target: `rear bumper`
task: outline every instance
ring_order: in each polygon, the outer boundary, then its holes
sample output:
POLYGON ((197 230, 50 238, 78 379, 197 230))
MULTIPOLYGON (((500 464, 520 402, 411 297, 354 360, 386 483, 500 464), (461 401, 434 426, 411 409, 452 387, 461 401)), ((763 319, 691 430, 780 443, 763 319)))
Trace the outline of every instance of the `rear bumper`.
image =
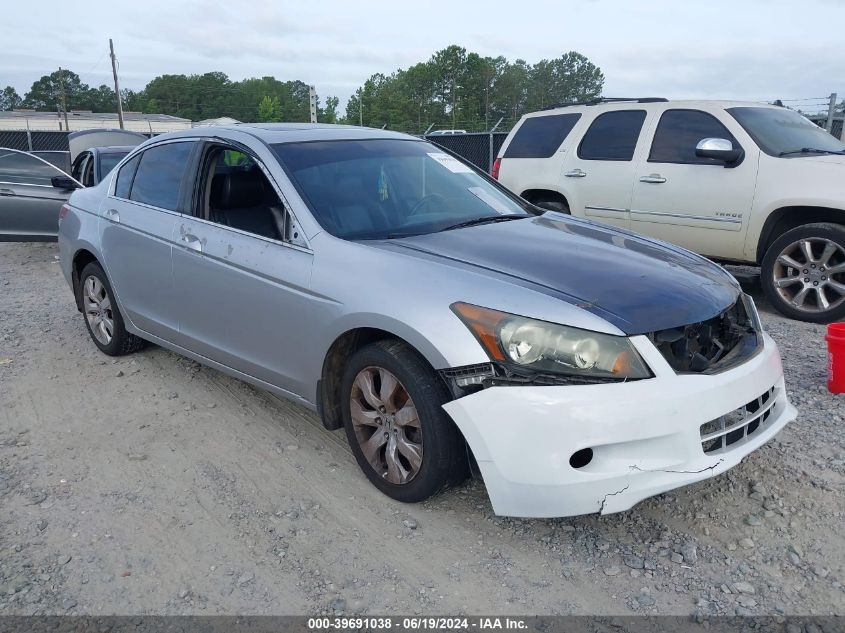
POLYGON ((719 474, 739 463, 742 458, 766 442, 797 415, 787 400, 779 351, 773 340, 764 334, 763 349, 746 363, 718 375, 676 375, 645 336, 631 339, 654 372, 656 378, 628 383, 577 386, 491 387, 443 405, 472 447, 496 514, 529 517, 557 517, 600 512, 604 514, 629 509, 642 499, 719 474), (716 452, 703 452, 700 426, 756 400, 765 393, 771 393, 752 431, 716 452), (592 448, 592 460, 578 469, 569 464, 573 452, 592 448))

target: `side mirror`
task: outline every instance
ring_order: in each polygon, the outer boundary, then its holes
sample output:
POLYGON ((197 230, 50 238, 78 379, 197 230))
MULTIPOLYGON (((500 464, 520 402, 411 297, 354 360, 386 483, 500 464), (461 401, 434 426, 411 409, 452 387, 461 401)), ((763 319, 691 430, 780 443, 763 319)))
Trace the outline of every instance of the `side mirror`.
POLYGON ((721 138, 705 138, 698 142, 695 152, 696 156, 703 158, 718 160, 724 162, 726 167, 734 167, 738 165, 744 156, 744 151, 741 149, 734 149, 731 141, 721 138))
POLYGON ((79 184, 69 176, 59 175, 61 176, 53 176, 51 179, 51 185, 55 188, 66 190, 74 190, 80 188, 79 184))

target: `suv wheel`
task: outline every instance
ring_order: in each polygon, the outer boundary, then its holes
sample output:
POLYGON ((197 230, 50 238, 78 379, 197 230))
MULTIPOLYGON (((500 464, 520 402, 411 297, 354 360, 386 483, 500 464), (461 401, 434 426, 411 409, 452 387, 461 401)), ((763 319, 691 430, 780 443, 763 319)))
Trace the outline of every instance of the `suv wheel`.
POLYGON ((840 319, 845 315, 845 227, 836 224, 820 223, 805 225, 786 232, 770 245, 762 262, 761 280, 764 291, 776 309, 788 317, 809 322, 824 323, 840 319))
POLYGON ((87 329, 95 345, 107 355, 116 356, 128 354, 141 349, 145 344, 144 340, 127 332, 108 279, 99 264, 92 262, 84 267, 80 276, 79 292, 87 329))
POLYGON ((342 410, 346 434, 358 464, 372 483, 390 498, 405 502, 418 502, 426 499, 447 487, 462 482, 467 476, 467 462, 464 444, 457 429, 441 406, 449 400, 449 394, 441 379, 415 351, 400 341, 386 340, 368 345, 354 354, 346 366, 342 383, 342 410))

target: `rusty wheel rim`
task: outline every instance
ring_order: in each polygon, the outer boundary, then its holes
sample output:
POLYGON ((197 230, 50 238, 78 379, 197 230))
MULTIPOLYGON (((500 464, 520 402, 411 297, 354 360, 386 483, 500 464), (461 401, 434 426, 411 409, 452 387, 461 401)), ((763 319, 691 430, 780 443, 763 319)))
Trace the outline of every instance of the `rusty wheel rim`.
POLYGON ((350 408, 352 423, 359 446, 366 460, 377 474, 390 483, 399 485, 406 484, 415 478, 421 467, 423 451, 421 426, 417 410, 407 390, 391 372, 379 367, 366 367, 359 372, 353 382, 350 397, 350 408))

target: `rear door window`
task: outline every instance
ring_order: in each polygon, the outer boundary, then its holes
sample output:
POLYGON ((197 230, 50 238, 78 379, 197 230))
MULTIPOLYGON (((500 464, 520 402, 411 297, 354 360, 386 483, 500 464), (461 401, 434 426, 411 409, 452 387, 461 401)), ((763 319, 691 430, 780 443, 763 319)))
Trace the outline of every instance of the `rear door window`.
POLYGON ((646 117, 646 110, 610 111, 599 115, 593 122, 581 141, 578 151, 579 158, 586 160, 626 161, 631 161, 633 157, 641 130, 646 117))
POLYGON ((656 130, 649 156, 649 162, 693 164, 715 164, 723 166, 724 162, 711 159, 698 157, 695 152, 697 143, 706 138, 723 138, 731 141, 736 149, 740 146, 728 129, 712 115, 703 111, 675 109, 665 111, 661 117, 656 130))
POLYGON ((581 117, 579 113, 531 117, 524 120, 511 141, 503 156, 505 158, 547 158, 552 156, 561 145, 581 117))
POLYGON ((178 211, 183 186, 190 156, 194 147, 195 142, 173 142, 151 148, 143 152, 130 191, 130 200, 173 211, 178 211))
POLYGON ((138 164, 140 160, 140 154, 130 160, 122 167, 118 173, 115 186, 114 193, 116 197, 127 199, 129 198, 132 182, 136 172, 138 164))

